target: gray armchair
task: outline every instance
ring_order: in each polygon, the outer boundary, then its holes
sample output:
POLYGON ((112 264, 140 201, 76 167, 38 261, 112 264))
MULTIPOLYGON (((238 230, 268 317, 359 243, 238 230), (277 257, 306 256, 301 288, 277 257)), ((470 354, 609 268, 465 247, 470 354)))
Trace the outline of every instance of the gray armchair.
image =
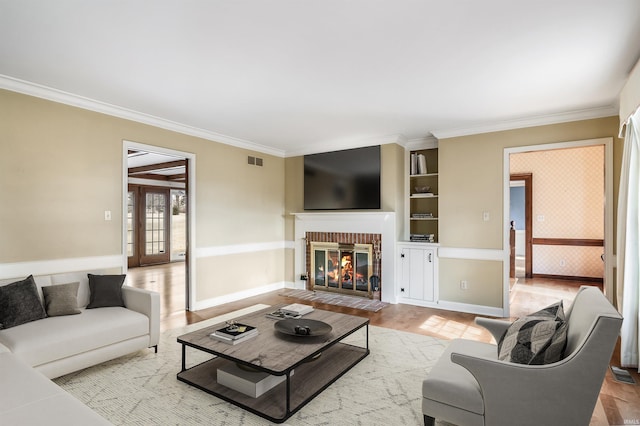
MULTIPOLYGON (((623 319, 598 288, 583 286, 579 291, 572 305, 566 314, 568 324, 565 357, 557 362, 544 365, 527 365, 498 360, 496 345, 460 339, 453 340, 445 352, 431 370, 422 387, 422 407, 425 425, 433 425, 436 419, 463 426, 585 425, 589 424, 620 329, 623 319)), ((488 329, 498 341, 510 324, 506 321, 477 317, 476 323, 488 329)))

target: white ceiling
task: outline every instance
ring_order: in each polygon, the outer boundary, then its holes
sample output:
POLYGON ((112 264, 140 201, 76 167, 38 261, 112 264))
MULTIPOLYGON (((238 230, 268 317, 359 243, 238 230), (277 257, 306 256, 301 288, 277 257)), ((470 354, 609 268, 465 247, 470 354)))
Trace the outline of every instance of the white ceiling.
POLYGON ((640 0, 217 0, 140 0, 136 1, 36 0, 0 0, 0 87, 49 98, 277 155, 289 156, 396 140, 449 136, 616 114, 619 93, 640 54, 640 0))
MULTIPOLYGON (((127 162, 128 169, 154 165, 158 165, 158 168, 151 170, 146 170, 139 173, 160 175, 169 177, 186 173, 186 166, 179 166, 163 167, 167 163, 174 162, 177 160, 184 160, 184 158, 177 157, 164 154, 142 151, 129 151, 127 162)), ((133 175, 130 169, 129 173, 129 177, 135 177, 135 172, 133 175)))

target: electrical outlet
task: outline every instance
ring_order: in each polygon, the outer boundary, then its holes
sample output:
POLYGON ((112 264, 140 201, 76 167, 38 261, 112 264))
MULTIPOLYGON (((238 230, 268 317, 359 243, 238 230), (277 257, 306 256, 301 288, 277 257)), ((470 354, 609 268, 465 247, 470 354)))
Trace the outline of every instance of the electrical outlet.
POLYGON ((490 213, 488 211, 484 211, 486 212, 483 212, 483 221, 489 221, 490 219, 490 213))
POLYGON ((461 280, 460 283, 460 289, 466 291, 468 288, 468 282, 465 280, 461 280))
POLYGON ((561 259, 560 262, 560 266, 562 267, 566 266, 566 261, 563 259, 561 259))
POLYGON ((105 211, 104 212, 104 220, 106 221, 110 221, 112 220, 111 211, 107 210, 105 211))

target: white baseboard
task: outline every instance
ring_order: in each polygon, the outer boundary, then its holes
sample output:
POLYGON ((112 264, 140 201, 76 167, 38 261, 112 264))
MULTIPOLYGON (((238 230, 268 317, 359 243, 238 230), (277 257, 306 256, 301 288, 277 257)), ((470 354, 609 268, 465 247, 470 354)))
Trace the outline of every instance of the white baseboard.
POLYGON ((444 301, 441 300, 437 302, 424 301, 412 299, 399 298, 398 303, 437 309, 459 312, 469 313, 479 315, 483 315, 501 318, 504 317, 502 308, 498 308, 489 306, 468 304, 464 303, 444 301))
POLYGON ((502 318, 504 317, 504 312, 502 308, 494 307, 490 306, 469 304, 457 302, 453 302, 440 300, 438 303, 438 308, 453 311, 462 312, 495 317, 502 318))
POLYGON ((437 302, 429 301, 425 301, 413 299, 402 298, 398 298, 396 303, 423 307, 440 309, 440 307, 437 302))
POLYGON ((285 288, 292 289, 302 290, 306 290, 306 281, 300 280, 299 280, 295 282, 288 282, 290 281, 285 282, 285 288))
POLYGON ((279 282, 239 292, 195 302, 193 308, 190 310, 195 311, 213 307, 255 296, 285 288, 287 283, 283 282, 279 282))
POLYGON ((84 271, 114 268, 120 268, 124 271, 123 256, 119 254, 117 255, 101 256, 78 258, 33 261, 0 264, 0 279, 20 278, 32 275, 36 276, 79 271, 84 271))

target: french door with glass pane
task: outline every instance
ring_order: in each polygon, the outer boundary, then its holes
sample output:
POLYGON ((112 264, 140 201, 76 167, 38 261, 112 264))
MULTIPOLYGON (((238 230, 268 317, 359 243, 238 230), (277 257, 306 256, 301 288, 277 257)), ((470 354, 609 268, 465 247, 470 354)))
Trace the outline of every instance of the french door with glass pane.
POLYGON ((128 266, 132 267, 164 263, 170 262, 170 190, 165 188, 149 187, 134 185, 129 185, 128 197, 127 236, 128 266))

